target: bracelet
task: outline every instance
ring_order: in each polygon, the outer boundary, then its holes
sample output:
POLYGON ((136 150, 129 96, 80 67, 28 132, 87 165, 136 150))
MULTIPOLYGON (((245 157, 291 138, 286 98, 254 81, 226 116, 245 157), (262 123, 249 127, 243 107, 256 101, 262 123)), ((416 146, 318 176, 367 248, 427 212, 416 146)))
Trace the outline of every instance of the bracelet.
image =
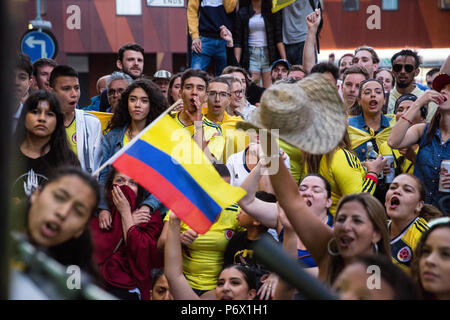
POLYGON ((412 127, 413 123, 413 122, 402 115, 400 118, 406 120, 412 127))
POLYGON ((378 179, 375 177, 371 175, 367 174, 365 177, 366 179, 370 179, 370 180, 374 181, 375 184, 378 185, 378 179))
POLYGON ((367 174, 372 174, 376 176, 378 179, 379 175, 380 174, 376 174, 378 173, 372 171, 368 171, 367 174))

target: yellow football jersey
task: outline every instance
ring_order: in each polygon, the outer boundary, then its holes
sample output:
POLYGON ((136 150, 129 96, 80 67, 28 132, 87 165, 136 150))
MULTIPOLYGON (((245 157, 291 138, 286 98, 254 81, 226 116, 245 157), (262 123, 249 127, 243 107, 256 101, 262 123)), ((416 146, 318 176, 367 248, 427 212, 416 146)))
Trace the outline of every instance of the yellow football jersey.
MULTIPOLYGON (((415 250, 416 246, 422 235, 422 233, 429 229, 428 225, 425 219, 421 217, 417 217, 396 237, 392 239, 390 243, 391 247, 391 252, 394 263, 398 265, 404 271, 409 274, 410 272, 410 268, 414 250, 415 250)), ((391 221, 388 221, 388 227, 390 230, 391 221)))
POLYGON ((67 138, 69 143, 69 146, 76 155, 78 155, 77 150, 77 146, 76 127, 76 121, 75 116, 72 122, 66 129, 67 138))
MULTIPOLYGON (((217 284, 217 278, 222 269, 224 260, 224 254, 229 242, 235 233, 246 229, 239 226, 236 218, 240 209, 237 204, 233 204, 221 212, 218 219, 205 234, 201 234, 188 246, 182 246, 183 264, 183 272, 191 287, 200 290, 211 290, 216 288, 217 284)), ((185 232, 189 227, 182 222, 180 232, 185 232)), ((165 217, 164 221, 168 221, 169 217, 169 212, 165 217)))

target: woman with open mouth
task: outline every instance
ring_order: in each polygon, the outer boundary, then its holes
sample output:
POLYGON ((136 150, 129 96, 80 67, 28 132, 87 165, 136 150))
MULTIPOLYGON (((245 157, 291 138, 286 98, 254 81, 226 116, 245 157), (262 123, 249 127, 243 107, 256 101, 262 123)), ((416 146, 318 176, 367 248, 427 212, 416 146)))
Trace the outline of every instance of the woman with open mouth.
POLYGON ((53 171, 47 182, 39 187, 30 197, 27 210, 21 211, 19 215, 15 217, 13 229, 24 233, 31 244, 44 251, 47 255, 63 265, 77 265, 83 270, 92 274, 96 274, 91 259, 92 247, 88 224, 97 207, 99 199, 99 186, 97 180, 79 168, 71 167, 61 167, 53 171), (20 215, 23 211, 24 216, 20 215))
MULTIPOLYGON (((369 79, 361 82, 357 99, 358 103, 361 107, 362 112, 357 116, 349 118, 349 125, 348 130, 350 137, 352 148, 361 162, 366 161, 368 154, 368 142, 371 141, 375 152, 379 154, 381 145, 388 140, 389 135, 395 122, 395 115, 384 115, 382 111, 385 101, 385 95, 383 82, 375 79, 369 79)), ((376 189, 374 195, 380 202, 384 202, 387 186, 381 178, 376 189)))
POLYGON ((354 257, 366 254, 376 253, 390 257, 389 235, 383 206, 372 195, 365 193, 353 194, 344 196, 338 204, 335 216, 333 229, 330 228, 319 219, 308 206, 306 201, 299 193, 295 182, 280 158, 271 157, 271 162, 277 161, 279 169, 275 174, 270 175, 270 179, 280 205, 296 233, 310 253, 319 268, 319 279, 331 286, 341 271, 352 261, 354 257))
POLYGON ((431 205, 424 204, 425 193, 423 185, 418 178, 410 174, 401 174, 393 180, 386 195, 385 207, 389 218, 388 227, 391 239, 391 248, 393 261, 406 272, 409 273, 414 250, 423 233, 428 229, 427 221, 431 218, 441 214, 436 208, 431 205))

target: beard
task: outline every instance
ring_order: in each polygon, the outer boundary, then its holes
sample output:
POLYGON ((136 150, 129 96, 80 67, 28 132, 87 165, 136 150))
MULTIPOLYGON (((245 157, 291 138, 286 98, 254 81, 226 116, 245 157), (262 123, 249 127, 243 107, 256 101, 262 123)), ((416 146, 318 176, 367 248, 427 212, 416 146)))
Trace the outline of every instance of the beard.
POLYGON ((397 87, 403 89, 408 87, 413 82, 411 81, 407 83, 405 82, 398 82, 396 83, 397 87))

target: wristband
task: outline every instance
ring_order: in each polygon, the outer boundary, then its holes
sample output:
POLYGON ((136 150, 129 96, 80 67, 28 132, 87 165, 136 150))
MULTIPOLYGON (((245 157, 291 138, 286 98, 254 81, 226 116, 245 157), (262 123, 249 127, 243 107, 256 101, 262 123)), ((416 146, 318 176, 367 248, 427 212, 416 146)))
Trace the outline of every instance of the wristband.
POLYGON ((365 177, 366 179, 370 179, 370 180, 374 181, 375 184, 378 185, 378 179, 375 177, 371 175, 367 174, 365 177))
POLYGON ((402 115, 400 118, 406 120, 412 127, 413 123, 413 122, 402 115))

